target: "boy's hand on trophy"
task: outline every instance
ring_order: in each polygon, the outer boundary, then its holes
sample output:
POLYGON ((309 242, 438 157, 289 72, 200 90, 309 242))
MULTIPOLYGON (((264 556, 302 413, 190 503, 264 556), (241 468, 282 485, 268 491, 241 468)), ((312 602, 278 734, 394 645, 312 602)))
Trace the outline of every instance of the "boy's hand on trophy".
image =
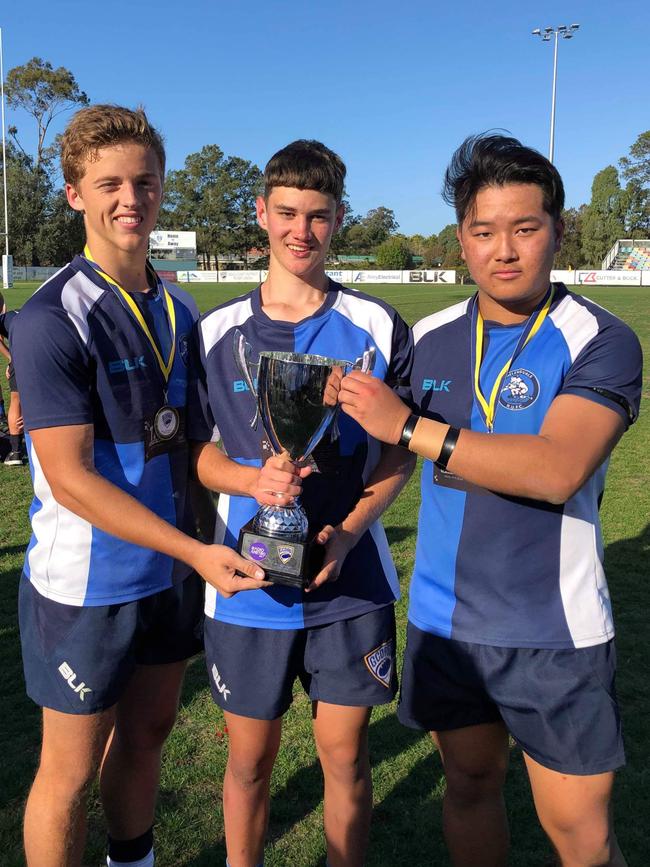
POLYGON ((323 565, 320 571, 313 579, 305 590, 306 593, 316 589, 327 582, 337 580, 346 557, 358 540, 353 534, 343 529, 340 525, 336 528, 331 525, 326 525, 316 536, 317 543, 325 546, 325 551, 323 565))
POLYGON ((265 463, 258 474, 253 494, 259 504, 283 506, 291 505, 296 497, 300 495, 302 488, 302 480, 311 473, 311 467, 298 468, 289 458, 286 452, 279 455, 273 455, 265 463))
POLYGON ((404 425, 409 417, 410 410, 390 387, 376 377, 355 370, 343 378, 339 395, 339 401, 344 412, 355 420, 373 437, 389 444, 398 444, 404 425))
POLYGON ((206 545, 201 542, 196 555, 191 564, 207 583, 216 588, 223 597, 230 598, 237 592, 271 586, 271 583, 265 580, 265 573, 258 565, 242 557, 235 551, 228 547, 216 544, 206 545))

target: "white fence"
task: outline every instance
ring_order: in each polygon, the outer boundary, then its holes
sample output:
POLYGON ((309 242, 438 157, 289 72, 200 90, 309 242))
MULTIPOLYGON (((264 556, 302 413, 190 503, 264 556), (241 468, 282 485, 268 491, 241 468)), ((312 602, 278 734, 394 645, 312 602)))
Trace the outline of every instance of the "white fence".
MULTIPOLYGON (((444 285, 452 285, 456 283, 457 274, 456 270, 387 270, 333 270, 329 269, 325 272, 335 281, 354 286, 366 284, 417 284, 429 286, 444 285)), ((623 286, 650 286, 650 270, 639 271, 591 270, 552 270, 551 281, 588 287, 592 285, 623 286)), ((258 283, 265 280, 268 272, 264 270, 220 271, 178 271, 174 282, 185 283, 258 283)), ((14 282, 27 281, 44 281, 57 272, 60 268, 50 267, 27 267, 13 266, 13 278, 14 282)), ((0 281, 3 273, 0 268, 0 281)))

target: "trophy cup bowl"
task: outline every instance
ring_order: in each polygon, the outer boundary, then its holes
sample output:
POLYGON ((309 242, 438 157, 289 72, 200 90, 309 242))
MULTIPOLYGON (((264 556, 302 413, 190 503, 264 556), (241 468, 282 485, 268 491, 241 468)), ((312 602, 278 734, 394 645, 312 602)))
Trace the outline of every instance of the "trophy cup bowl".
MULTIPOLYGON (((260 352, 256 378, 250 359, 250 346, 241 332, 236 331, 234 338, 235 357, 249 389, 256 399, 257 409, 250 426, 255 427, 259 417, 275 454, 286 453, 291 461, 299 465, 304 463, 325 434, 337 435, 336 417, 339 410, 338 395, 341 379, 353 369, 370 370, 374 361, 374 348, 368 349, 361 358, 354 362, 310 354, 265 351, 260 352)), ((252 519, 242 527, 239 535, 238 550, 245 558, 257 562, 265 571, 267 580, 304 589, 318 569, 325 550, 314 541, 315 533, 310 532, 308 517, 298 498, 289 506, 262 505, 252 519)))

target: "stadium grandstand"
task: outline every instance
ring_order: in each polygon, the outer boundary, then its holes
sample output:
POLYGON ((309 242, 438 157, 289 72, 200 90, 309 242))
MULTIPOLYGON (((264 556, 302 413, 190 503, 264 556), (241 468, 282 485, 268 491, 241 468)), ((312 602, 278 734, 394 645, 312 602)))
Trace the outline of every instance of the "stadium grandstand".
POLYGON ((642 271, 650 269, 650 239, 637 240, 632 238, 617 240, 603 261, 602 270, 642 271))

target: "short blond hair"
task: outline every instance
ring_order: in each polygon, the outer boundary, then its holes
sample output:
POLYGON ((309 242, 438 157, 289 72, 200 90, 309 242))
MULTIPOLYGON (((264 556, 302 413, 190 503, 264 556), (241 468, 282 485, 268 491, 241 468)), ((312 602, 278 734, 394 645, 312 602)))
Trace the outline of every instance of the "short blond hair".
POLYGON ((100 149, 127 142, 133 142, 152 149, 158 158, 162 179, 165 172, 165 150, 161 135, 150 123, 143 109, 139 107, 133 110, 120 106, 108 104, 100 104, 81 109, 72 118, 61 138, 61 163, 65 181, 73 186, 77 185, 86 172, 86 162, 95 160, 100 149))

